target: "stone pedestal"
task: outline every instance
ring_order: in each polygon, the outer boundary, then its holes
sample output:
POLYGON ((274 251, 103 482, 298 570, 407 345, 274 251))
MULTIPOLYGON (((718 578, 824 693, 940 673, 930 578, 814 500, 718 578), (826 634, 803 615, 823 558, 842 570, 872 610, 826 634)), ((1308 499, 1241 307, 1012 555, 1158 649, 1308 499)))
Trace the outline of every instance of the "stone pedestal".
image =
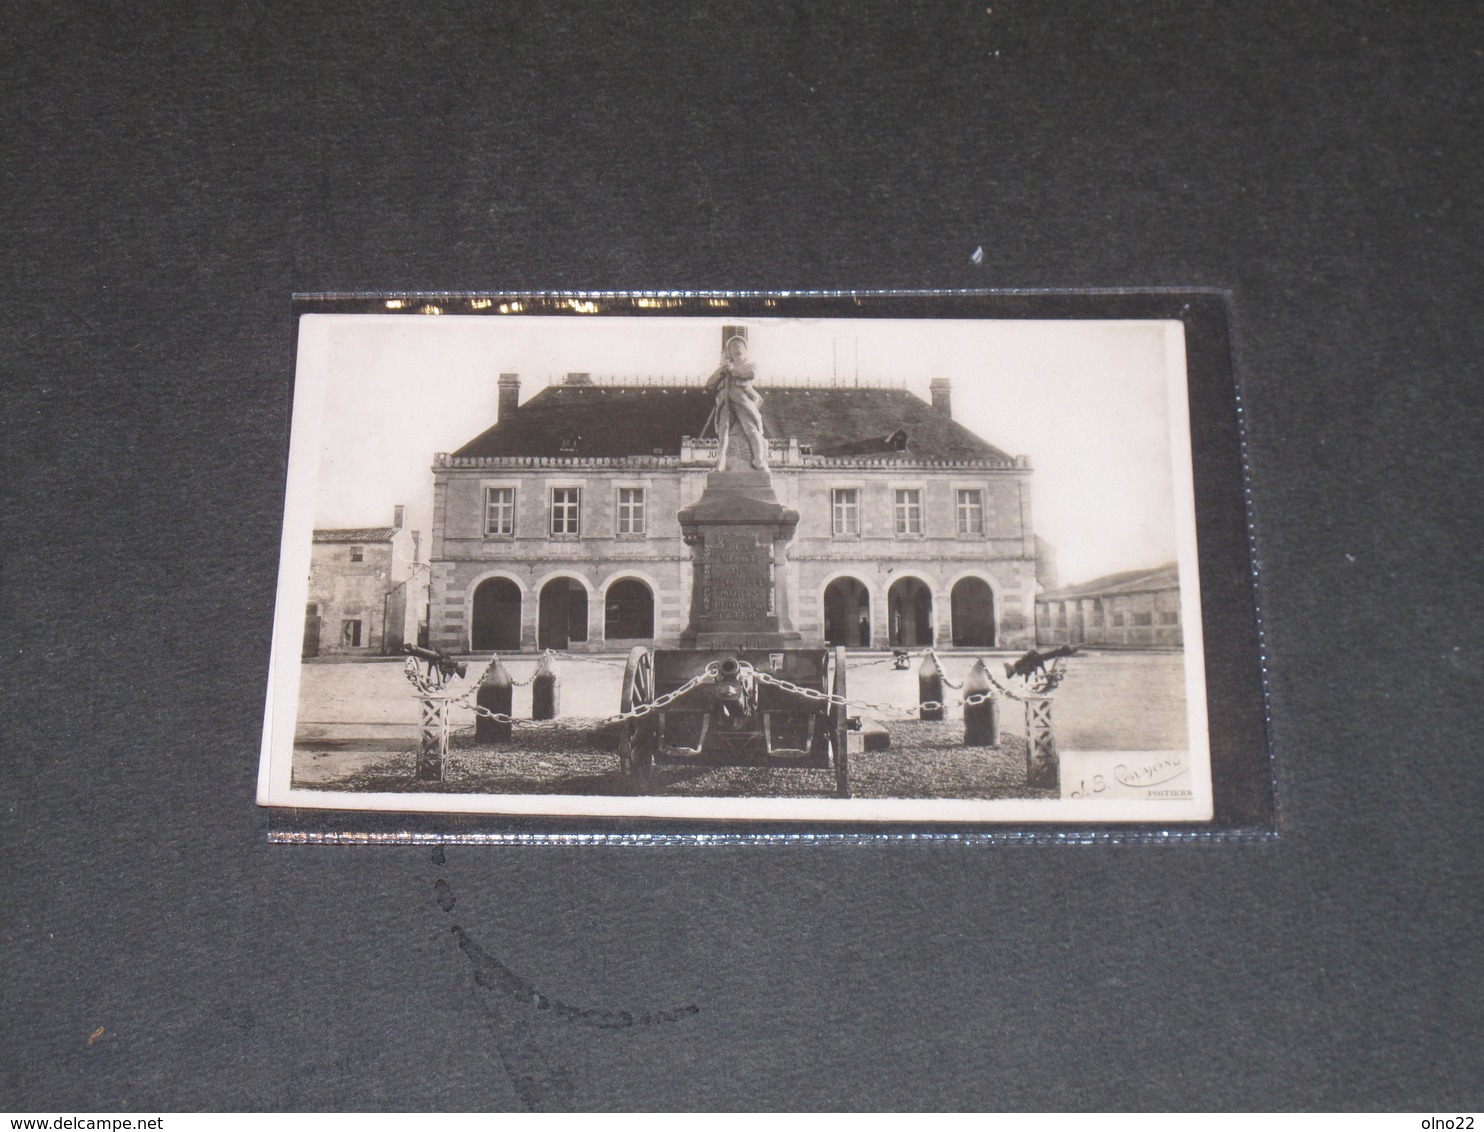
POLYGON ((802 637, 793 629, 786 599, 786 587, 777 583, 799 520, 798 513, 779 504, 768 471, 748 468, 709 473, 701 499, 678 514, 685 543, 692 547, 694 576, 689 624, 680 639, 681 648, 754 650, 798 647, 802 637))

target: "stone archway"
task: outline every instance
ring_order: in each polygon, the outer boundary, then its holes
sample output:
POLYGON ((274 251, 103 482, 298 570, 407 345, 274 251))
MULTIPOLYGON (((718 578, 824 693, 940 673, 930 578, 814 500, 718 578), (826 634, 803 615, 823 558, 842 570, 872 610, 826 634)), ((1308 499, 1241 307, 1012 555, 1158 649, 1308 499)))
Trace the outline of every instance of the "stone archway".
POLYGON ((866 585, 858 579, 846 576, 832 580, 825 589, 823 600, 825 639, 828 644, 855 647, 869 647, 871 640, 871 611, 870 594, 866 585))
POLYGON ((888 590, 888 628, 891 647, 914 647, 934 644, 933 621, 933 595, 930 587, 918 577, 900 577, 888 590))
POLYGON ((522 594, 518 585, 508 578, 492 577, 484 580, 476 588, 473 595, 470 634, 470 648, 474 651, 518 651, 521 645, 522 594))
POLYGON ((578 578, 562 576, 550 580, 541 588, 538 605, 538 649, 566 650, 573 643, 586 643, 588 636, 588 596, 586 586, 578 578))
POLYGON ((950 596, 953 646, 990 648, 996 645, 996 619, 993 593, 988 583, 981 578, 969 576, 959 579, 952 589, 950 596))
POLYGON ((652 639, 654 635, 654 598, 650 587, 640 579, 626 577, 610 584, 606 590, 604 608, 604 641, 619 640, 652 639))

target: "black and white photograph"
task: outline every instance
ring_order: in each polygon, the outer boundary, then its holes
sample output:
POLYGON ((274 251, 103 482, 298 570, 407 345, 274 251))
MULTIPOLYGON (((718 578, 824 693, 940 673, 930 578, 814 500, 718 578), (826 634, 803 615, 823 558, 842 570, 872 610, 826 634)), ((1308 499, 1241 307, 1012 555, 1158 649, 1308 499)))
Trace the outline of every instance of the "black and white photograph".
POLYGON ((258 798, 265 806, 676 819, 885 822, 1199 822, 1213 813, 1183 324, 1170 319, 794 317, 786 293, 730 315, 726 296, 684 303, 661 294, 553 299, 387 297, 375 313, 307 307, 300 315, 281 571, 258 798))

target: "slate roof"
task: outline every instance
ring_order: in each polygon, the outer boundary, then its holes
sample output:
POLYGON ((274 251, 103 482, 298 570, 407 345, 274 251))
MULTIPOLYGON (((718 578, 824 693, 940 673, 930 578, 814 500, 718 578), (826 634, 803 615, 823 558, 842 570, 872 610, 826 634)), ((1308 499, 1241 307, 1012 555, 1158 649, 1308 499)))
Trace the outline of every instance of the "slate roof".
MULTIPOLYGON (((536 457, 569 455, 606 458, 647 455, 679 455, 682 436, 698 437, 710 413, 712 398, 699 386, 626 386, 593 384, 548 386, 451 455, 455 457, 536 457), (575 449, 563 452, 563 440, 574 434, 581 438, 575 449)), ((808 388, 762 387, 764 426, 769 438, 794 438, 820 456, 865 456, 908 459, 1009 460, 1008 455, 907 390, 846 387, 808 388), (907 451, 897 452, 888 438, 899 429, 907 431, 907 451)))
POLYGON ((1179 585, 1178 566, 1173 562, 1158 567, 1123 572, 1105 576, 1072 586, 1064 587, 1038 595, 1037 601, 1051 601, 1095 596, 1099 597, 1174 589, 1179 585))
POLYGON ((399 529, 394 527, 370 528, 314 529, 313 543, 368 543, 392 541, 399 529))

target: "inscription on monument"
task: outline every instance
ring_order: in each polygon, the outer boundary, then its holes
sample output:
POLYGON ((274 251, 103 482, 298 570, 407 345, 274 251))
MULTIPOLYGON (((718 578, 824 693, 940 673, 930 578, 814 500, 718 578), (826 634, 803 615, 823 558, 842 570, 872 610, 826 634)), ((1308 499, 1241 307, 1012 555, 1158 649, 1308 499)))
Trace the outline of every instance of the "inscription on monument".
POLYGON ((766 534, 762 537, 752 532, 709 533, 703 549, 702 566, 703 613, 711 619, 746 620, 766 617, 774 613, 772 548, 766 534))

